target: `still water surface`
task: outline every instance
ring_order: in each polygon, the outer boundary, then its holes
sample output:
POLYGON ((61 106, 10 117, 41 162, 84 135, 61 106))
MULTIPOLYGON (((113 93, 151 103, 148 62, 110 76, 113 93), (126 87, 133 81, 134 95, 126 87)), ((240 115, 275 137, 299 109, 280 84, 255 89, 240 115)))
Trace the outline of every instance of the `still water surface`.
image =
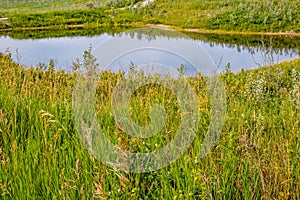
MULTIPOLYGON (((260 39, 260 38, 254 39, 250 37, 241 41, 239 36, 230 36, 230 42, 224 35, 222 39, 209 35, 203 36, 194 34, 192 37, 182 37, 166 35, 128 34, 120 33, 110 34, 104 33, 99 35, 91 36, 60 37, 54 38, 30 39, 15 39, 9 36, 0 36, 0 52, 8 51, 12 53, 13 59, 27 67, 31 66, 35 66, 41 63, 48 64, 50 59, 54 59, 56 69, 64 69, 70 71, 74 60, 78 58, 82 58, 83 51, 88 49, 90 45, 97 47, 98 45, 111 38, 117 37, 126 39, 126 37, 144 42, 152 40, 166 41, 167 40, 175 43, 181 40, 187 40, 195 42, 203 48, 216 64, 221 71, 225 71, 225 66, 229 64, 232 71, 238 71, 242 69, 256 68, 262 66, 296 58, 300 56, 300 51, 298 47, 299 42, 299 38, 291 39, 286 41, 276 37, 260 39), (283 42, 288 43, 287 45, 282 45, 283 42), (294 42, 296 44, 290 44, 294 42)), ((138 58, 132 58, 131 61, 138 63, 138 59, 149 56, 149 52, 140 52, 138 58)), ((168 60, 174 59, 163 54, 165 64, 168 60)), ((114 51, 114 49, 108 49, 108 51, 114 51)))

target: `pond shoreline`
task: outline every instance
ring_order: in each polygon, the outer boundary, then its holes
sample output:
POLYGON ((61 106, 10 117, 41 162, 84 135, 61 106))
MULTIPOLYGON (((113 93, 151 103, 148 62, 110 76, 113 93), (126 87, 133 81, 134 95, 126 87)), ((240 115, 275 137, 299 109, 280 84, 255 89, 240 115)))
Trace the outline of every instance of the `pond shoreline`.
POLYGON ((230 31, 217 29, 217 30, 206 29, 202 28, 188 29, 172 26, 161 24, 147 24, 146 27, 152 27, 161 28, 172 29, 184 32, 188 32, 206 34, 211 34, 230 35, 269 35, 280 36, 282 35, 294 37, 300 37, 300 33, 292 32, 293 31, 285 32, 262 32, 244 31, 230 31))
POLYGON ((200 28, 188 29, 175 26, 168 25, 162 24, 146 24, 136 23, 132 24, 116 24, 112 25, 112 24, 90 25, 83 24, 71 25, 56 26, 40 27, 32 27, 16 28, 12 28, 0 29, 0 33, 3 32, 21 31, 32 30, 45 30, 68 29, 81 28, 88 29, 92 28, 111 27, 128 27, 137 28, 150 27, 167 29, 171 29, 183 32, 199 33, 204 34, 208 34, 229 35, 266 35, 283 36, 296 37, 300 37, 300 33, 291 31, 283 32, 265 32, 243 31, 230 31, 218 29, 215 30, 209 29, 200 28))

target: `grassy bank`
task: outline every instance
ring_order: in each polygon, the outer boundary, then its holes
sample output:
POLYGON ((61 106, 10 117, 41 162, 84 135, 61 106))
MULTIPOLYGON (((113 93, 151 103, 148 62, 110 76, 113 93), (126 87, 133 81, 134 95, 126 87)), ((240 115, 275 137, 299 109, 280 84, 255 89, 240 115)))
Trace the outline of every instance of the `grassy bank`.
POLYGON ((76 25, 82 25, 86 27, 96 27, 109 25, 164 24, 186 29, 198 29, 230 31, 249 32, 283 32, 298 33, 300 29, 299 1, 294 0, 282 1, 284 0, 272 1, 248 1, 250 0, 238 1, 233 0, 211 1, 194 0, 192 1, 179 0, 171 1, 157 0, 146 7, 134 6, 138 1, 131 3, 124 1, 115 5, 90 4, 90 6, 86 5, 75 7, 71 4, 67 7, 60 9, 55 8, 44 11, 38 10, 22 12, 22 8, 18 8, 17 12, 11 12, 11 8, 3 8, 0 12, 0 17, 9 17, 10 26, 1 25, 1 29, 9 28, 13 29, 39 27, 58 27, 65 28, 76 25))
MULTIPOLYGON (((299 89, 300 59, 297 60, 255 70, 245 71, 235 74, 228 70, 222 77, 226 88, 227 102, 227 115, 221 138, 208 156, 200 160, 196 158, 199 152, 198 143, 202 141, 210 120, 210 109, 204 77, 189 78, 189 81, 199 96, 200 111, 200 122, 196 140, 191 148, 180 158, 167 167, 151 173, 135 174, 120 172, 108 167, 91 157, 80 141, 78 134, 74 127, 72 112, 72 91, 76 74, 72 75, 53 69, 53 63, 49 63, 48 69, 44 71, 37 69, 25 69, 11 60, 10 56, 0 55, 0 173, 0 193, 2 199, 37 199, 41 198, 58 199, 91 199, 92 197, 102 199, 185 199, 206 198, 243 199, 276 198, 299 199, 300 182, 299 149, 300 123, 299 116, 300 102, 299 89)), ((96 105, 99 122, 113 143, 129 151, 149 152, 162 147, 165 141, 172 139, 178 127, 175 120, 171 120, 162 132, 148 140, 141 140, 129 137, 117 127, 110 113, 110 96, 113 88, 123 74, 103 73, 97 88, 98 99, 96 105)), ((147 114, 150 104, 158 101, 166 107, 167 114, 179 117, 177 101, 168 90, 150 85, 136 92, 132 100, 136 112, 133 116, 137 122, 144 124, 149 121, 147 114)))
POLYGON ((0 6, 1 4, 0 12, 19 12, 42 11, 47 11, 57 9, 66 9, 64 10, 71 9, 81 8, 104 7, 109 7, 113 6, 115 8, 125 7, 138 2, 142 0, 116 0, 112 1, 104 0, 92 0, 88 1, 80 0, 54 0, 56 1, 48 0, 42 0, 44 1, 34 0, 19 1, 11 0, 0 0, 0 6))

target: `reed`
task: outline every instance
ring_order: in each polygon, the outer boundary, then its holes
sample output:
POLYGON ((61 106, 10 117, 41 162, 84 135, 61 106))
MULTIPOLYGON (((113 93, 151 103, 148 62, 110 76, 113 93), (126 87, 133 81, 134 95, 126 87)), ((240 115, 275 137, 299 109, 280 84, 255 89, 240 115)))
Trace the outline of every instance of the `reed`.
MULTIPOLYGON (((300 59, 258 69, 233 73, 229 69, 221 75, 226 88, 228 107, 226 121, 220 138, 210 154, 202 159, 197 158, 199 145, 205 134, 210 121, 210 108, 204 78, 200 76, 188 79, 189 83, 193 86, 199 97, 200 122, 196 140, 186 153, 167 167, 154 172, 138 174, 119 172, 93 158, 84 147, 74 126, 72 114, 72 92, 77 72, 72 74, 55 70, 51 64, 44 70, 37 68, 26 69, 12 61, 10 55, 0 54, 0 192, 2 199, 89 199, 93 198, 106 199, 184 199, 206 198, 225 199, 267 199, 278 198, 299 199, 300 182, 299 151, 299 113, 300 104, 299 91, 300 59)), ((113 117, 108 113, 111 109, 110 94, 117 82, 123 75, 119 73, 104 72, 97 86, 96 110, 99 122, 113 143, 129 151, 147 152, 161 147, 176 134, 177 120, 169 120, 165 129, 153 138, 142 140, 130 137, 116 126, 113 117)), ((178 104, 170 91, 155 85, 149 85, 138 90, 132 98, 131 105, 134 109, 133 119, 142 124, 149 123, 147 110, 152 103, 160 102, 166 109, 167 114, 178 116, 178 104)))

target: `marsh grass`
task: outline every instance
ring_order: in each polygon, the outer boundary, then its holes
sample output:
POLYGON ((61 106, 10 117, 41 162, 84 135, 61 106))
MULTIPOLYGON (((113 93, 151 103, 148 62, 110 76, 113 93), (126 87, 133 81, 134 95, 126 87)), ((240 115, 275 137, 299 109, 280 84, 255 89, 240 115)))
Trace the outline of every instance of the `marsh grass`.
MULTIPOLYGON (((299 81, 300 59, 254 70, 245 71, 235 74, 228 70, 222 74, 227 96, 227 116, 221 137, 212 151, 203 159, 197 158, 200 143, 205 135, 210 119, 210 109, 205 77, 198 76, 188 80, 198 94, 200 118, 199 129, 196 140, 186 153, 167 167, 151 173, 135 174, 117 171, 111 167, 105 166, 91 156, 81 143, 73 122, 72 111, 72 90, 77 73, 72 74, 54 70, 51 66, 45 70, 35 68, 26 69, 12 61, 10 55, 0 55, 0 186, 1 199, 89 199, 93 198, 106 199, 258 199, 299 199, 300 182, 299 149, 300 130, 299 125, 299 81)), ((110 95, 117 82, 124 74, 120 73, 104 72, 98 84, 96 107, 99 122, 113 142, 121 147, 130 151, 151 151, 166 144, 161 139, 169 138, 176 134, 176 121, 170 120, 167 128, 156 137, 144 141, 130 137, 119 128, 109 114, 111 108, 110 95)), ((167 109, 167 114, 179 114, 178 106, 170 91, 162 87, 150 84, 136 91, 131 100, 131 105, 134 109, 133 118, 143 124, 148 122, 148 109, 152 102, 160 101, 167 109)))

